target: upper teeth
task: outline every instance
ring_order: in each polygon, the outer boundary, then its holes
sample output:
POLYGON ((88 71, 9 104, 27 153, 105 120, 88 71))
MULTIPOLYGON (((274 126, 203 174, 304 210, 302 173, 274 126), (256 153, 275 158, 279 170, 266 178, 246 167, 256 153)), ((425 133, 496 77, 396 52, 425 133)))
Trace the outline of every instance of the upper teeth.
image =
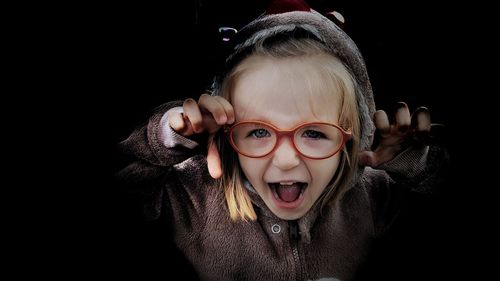
POLYGON ((280 182, 280 185, 292 185, 296 182, 280 182))

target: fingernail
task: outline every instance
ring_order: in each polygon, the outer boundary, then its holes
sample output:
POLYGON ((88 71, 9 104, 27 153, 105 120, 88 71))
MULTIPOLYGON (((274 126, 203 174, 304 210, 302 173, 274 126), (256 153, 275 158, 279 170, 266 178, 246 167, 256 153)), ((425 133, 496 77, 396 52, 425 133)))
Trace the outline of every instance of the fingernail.
POLYGON ((187 103, 198 103, 192 98, 187 98, 187 100, 186 98, 184 102, 187 103))
POLYGON ((219 124, 217 125, 224 125, 227 121, 227 117, 225 116, 220 116, 218 119, 217 123, 219 124))
POLYGON ((428 108, 424 106, 421 106, 419 107, 414 111, 417 112, 429 111, 429 110, 428 108))
POLYGON ((397 102, 397 108, 407 107, 407 104, 404 102, 397 102))

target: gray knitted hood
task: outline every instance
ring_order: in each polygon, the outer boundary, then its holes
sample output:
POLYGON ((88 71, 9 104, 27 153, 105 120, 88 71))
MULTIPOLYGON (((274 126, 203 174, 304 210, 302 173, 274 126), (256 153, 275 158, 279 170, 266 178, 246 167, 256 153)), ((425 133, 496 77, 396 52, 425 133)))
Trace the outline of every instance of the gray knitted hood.
POLYGON ((225 67, 221 74, 216 77, 212 89, 215 95, 220 93, 222 82, 227 73, 250 52, 255 43, 267 39, 281 35, 294 36, 312 36, 324 44, 330 52, 340 59, 346 66, 353 76, 358 86, 356 93, 361 124, 360 149, 365 150, 370 149, 374 128, 372 118, 375 108, 372 90, 364 61, 356 45, 348 35, 332 21, 310 8, 301 0, 276 0, 265 13, 241 29, 231 40, 234 45, 231 54, 227 57, 225 67))

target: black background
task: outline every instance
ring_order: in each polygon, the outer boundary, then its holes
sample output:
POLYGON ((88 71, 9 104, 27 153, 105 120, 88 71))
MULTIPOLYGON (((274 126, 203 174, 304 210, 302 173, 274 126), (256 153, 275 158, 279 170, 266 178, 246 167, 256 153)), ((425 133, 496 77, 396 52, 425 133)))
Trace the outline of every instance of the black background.
MULTIPOLYGON (((63 187, 57 194, 57 203, 50 207, 51 220, 37 214, 33 215, 32 222, 41 218, 45 229, 56 229, 37 236, 33 248, 38 249, 34 260, 44 260, 45 252, 55 251, 57 258, 39 270, 64 276, 162 278, 168 280, 181 279, 172 276, 180 273, 184 279, 196 278, 194 273, 168 240, 168 228, 160 221, 146 223, 141 216, 141 207, 137 197, 122 190, 112 176, 130 160, 118 150, 117 144, 146 120, 155 107, 167 101, 190 97, 197 98, 210 82, 225 45, 217 31, 220 26, 240 28, 262 12, 270 1, 225 1, 198 0, 179 3, 147 4, 141 3, 89 4, 70 8, 63 18, 50 24, 58 31, 54 35, 59 43, 52 51, 60 57, 56 89, 64 94, 57 98, 58 111, 45 110, 52 126, 43 130, 54 132, 58 140, 50 145, 64 156, 56 167, 50 167, 50 174, 55 174, 54 185, 63 187)), ((358 280, 441 280, 477 276, 482 273, 470 269, 477 259, 473 254, 472 233, 479 232, 478 219, 470 209, 477 195, 468 195, 471 187, 480 193, 485 186, 481 180, 470 176, 481 170, 482 166, 471 165, 471 150, 464 150, 470 143, 469 138, 464 139, 463 126, 475 126, 477 120, 469 116, 483 114, 471 101, 480 91, 473 77, 476 68, 470 63, 482 38, 479 34, 474 40, 463 39, 479 31, 472 26, 471 10, 455 5, 435 6, 431 0, 400 4, 353 1, 316 1, 308 2, 318 12, 340 11, 346 19, 344 29, 357 44, 365 58, 378 109, 386 109, 389 113, 397 101, 406 101, 411 109, 423 105, 429 108, 434 122, 446 124, 445 142, 451 152, 451 166, 449 174, 436 196, 415 196, 404 211, 405 218, 396 224, 386 238, 379 241, 358 280)))

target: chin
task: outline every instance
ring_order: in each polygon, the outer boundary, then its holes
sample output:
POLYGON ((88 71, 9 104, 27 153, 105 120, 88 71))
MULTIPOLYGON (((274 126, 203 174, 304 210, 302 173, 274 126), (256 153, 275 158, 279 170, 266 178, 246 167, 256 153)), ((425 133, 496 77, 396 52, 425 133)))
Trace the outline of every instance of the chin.
POLYGON ((305 215, 302 213, 289 214, 277 213, 273 212, 275 215, 281 219, 286 220, 297 220, 303 217, 305 215))

